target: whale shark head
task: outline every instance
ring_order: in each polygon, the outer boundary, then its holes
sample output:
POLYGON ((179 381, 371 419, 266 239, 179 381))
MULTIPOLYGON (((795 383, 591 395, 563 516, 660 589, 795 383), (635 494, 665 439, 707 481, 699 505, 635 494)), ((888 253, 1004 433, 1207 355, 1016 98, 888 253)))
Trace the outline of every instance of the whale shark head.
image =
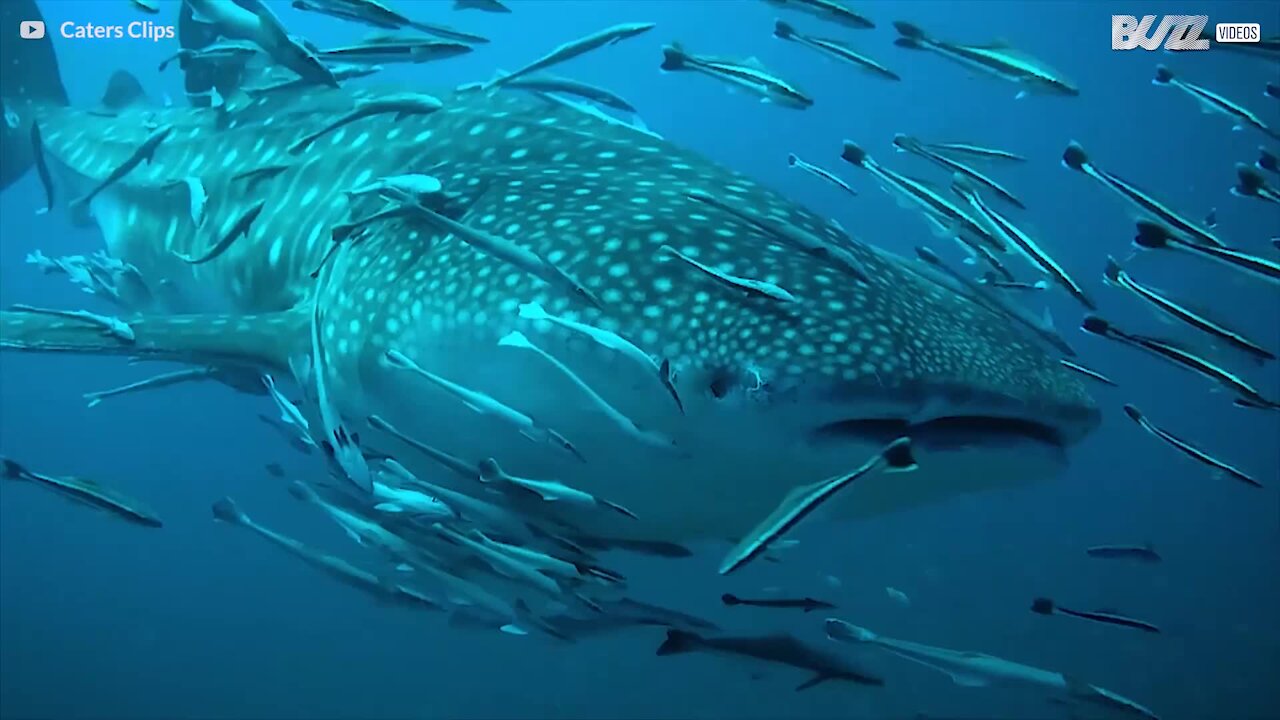
MULTIPOLYGON (((138 343, 208 354, 225 342, 267 364, 307 367, 309 307, 318 302, 330 394, 356 428, 375 413, 419 440, 471 461, 494 458, 515 475, 559 480, 625 506, 640 518, 583 519, 585 531, 608 537, 660 540, 737 537, 770 511, 790 488, 855 468, 886 442, 905 434, 916 440, 918 472, 867 479, 835 504, 840 515, 865 516, 1054 476, 1066 464, 1066 450, 1098 425, 1098 411, 1080 384, 1025 329, 915 265, 860 241, 763 185, 662 139, 508 90, 440 95, 444 108, 428 116, 371 116, 327 133, 295 158, 285 148, 380 92, 310 89, 246 102, 219 126, 212 110, 128 108, 108 119, 61 107, 36 108, 48 157, 63 185, 83 189, 101 181, 147 137, 147 122, 175 126, 152 160, 95 197, 91 209, 111 251, 167 291, 146 316, 183 312, 182 323, 138 343), (381 221, 344 245, 317 281, 310 276, 331 244, 331 226, 381 210, 377 196, 350 198, 344 192, 382 177, 425 172, 438 179, 458 222, 535 253, 598 297, 598 307, 413 215, 381 221), (392 349, 442 378, 498 399, 572 441, 587 462, 548 449, 384 359, 392 349), (533 301, 555 315, 620 334, 671 368, 685 413, 642 367, 553 323, 519 317, 518 306, 533 301), (497 343, 515 329, 557 358, 633 424, 671 439, 673 448, 657 448, 621 431, 559 369, 536 354, 497 343), (768 224, 788 226, 848 250, 864 271, 861 280, 767 232, 768 224), (246 236, 213 261, 193 267, 176 258, 208 247, 255 203, 266 200, 265 209, 246 236), (660 249, 666 246, 720 273, 772 283, 796 298, 788 303, 746 294, 660 249), (203 225, 193 223, 182 178, 198 177, 209 195, 203 225)), ((361 438, 386 448, 416 472, 435 477, 439 467, 365 426, 361 438)), ((10 346, 38 347, 32 319, 5 318, 10 346)))

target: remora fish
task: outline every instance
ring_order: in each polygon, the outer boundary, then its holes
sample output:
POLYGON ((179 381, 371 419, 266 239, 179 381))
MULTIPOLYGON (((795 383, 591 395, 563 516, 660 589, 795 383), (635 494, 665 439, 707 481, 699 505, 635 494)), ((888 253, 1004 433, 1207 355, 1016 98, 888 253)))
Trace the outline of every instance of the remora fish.
POLYGON ((227 63, 234 63, 242 65, 249 59, 262 53, 262 49, 253 42, 231 40, 216 42, 199 49, 182 48, 178 52, 162 61, 157 68, 162 73, 175 59, 183 69, 190 63, 208 63, 212 64, 227 63))
POLYGON ((900 76, 873 60, 857 52, 842 42, 834 39, 810 36, 799 32, 790 24, 781 20, 775 20, 774 36, 780 39, 793 42, 840 61, 848 63, 881 77, 896 81, 901 80, 900 76))
POLYGON ((661 382, 664 388, 671 396, 680 412, 684 415, 684 407, 674 383, 670 362, 664 359, 660 364, 650 355, 625 338, 616 333, 573 320, 550 314, 538 302, 519 304, 518 313, 521 318, 537 321, 545 321, 583 335, 602 347, 615 351, 639 365, 648 371, 661 382))
POLYGON ((1032 612, 1045 615, 1061 614, 1101 623, 1110 624, 1138 629, 1151 633, 1160 633, 1160 628, 1148 622, 1107 611, 1079 611, 1066 608, 1058 605, 1052 599, 1040 597, 1035 599, 1031 608, 1032 612))
POLYGON ((1083 320, 1082 329, 1091 334, 1116 341, 1147 352, 1155 356, 1196 373, 1217 383, 1237 395, 1236 405, 1280 411, 1280 404, 1265 398, 1250 384, 1235 374, 1208 360, 1164 340, 1122 331, 1104 319, 1090 314, 1083 320))
POLYGON ((638 519, 635 514, 623 507, 555 481, 539 480, 514 476, 506 473, 493 458, 482 460, 478 467, 479 477, 482 482, 503 486, 519 488, 521 491, 531 493, 546 502, 592 508, 603 508, 634 520, 638 519))
POLYGON ((635 439, 641 443, 657 449, 668 450, 674 449, 675 443, 672 439, 651 430, 643 428, 632 419, 615 408, 571 369, 557 358, 535 344, 519 331, 512 331, 498 341, 499 346, 527 349, 543 358, 583 394, 624 434, 635 439))
POLYGON ((155 130, 138 146, 136 150, 121 163, 113 169, 109 175, 98 183, 85 195, 73 201, 73 205, 86 206, 99 194, 129 174, 137 167, 144 162, 153 163, 156 150, 159 146, 173 131, 173 125, 166 125, 155 130))
POLYGON ((729 606, 745 606, 767 608, 797 608, 806 613, 820 609, 834 609, 836 606, 828 602, 806 597, 797 599, 745 599, 729 593, 724 593, 721 597, 722 604, 729 606))
POLYGON ((660 247, 662 253, 672 256, 710 278, 721 286, 741 293, 747 297, 766 299, 776 302, 787 303, 799 303, 798 298, 784 288, 766 281, 738 276, 713 268, 694 259, 667 245, 660 247))
POLYGON ((316 131, 301 138, 287 151, 291 154, 297 154, 307 149, 319 138, 339 128, 363 118, 381 114, 391 114, 396 121, 412 115, 433 113, 444 106, 438 98, 420 93, 403 93, 390 97, 375 98, 364 101, 358 101, 355 108, 349 113, 316 131))
POLYGON ((499 0, 454 0, 453 7, 454 10, 475 10, 493 13, 511 13, 510 8, 505 5, 499 0))
MULTIPOLYGON (((761 184, 669 141, 646 137, 513 92, 442 96, 451 111, 393 121, 385 115, 367 119, 368 141, 333 144, 252 189, 230 177, 282 164, 294 139, 350 111, 355 99, 387 92, 345 88, 280 97, 239 111, 236 125, 220 132, 211 127, 207 108, 169 108, 162 118, 177 127, 151 165, 136 169, 128 188, 108 188, 111 212, 95 218, 107 244, 149 278, 173 275, 169 251, 197 252, 205 239, 186 221, 185 199, 158 187, 176 178, 200 176, 215 196, 205 226, 217 227, 260 199, 269 203, 243 247, 195 273, 174 274, 170 290, 186 303, 177 317, 157 310, 129 319, 138 339, 131 345, 80 321, 0 311, 0 345, 5 351, 110 354, 200 362, 231 357, 261 367, 284 368, 308 346, 311 295, 323 296, 332 400, 347 418, 383 417, 408 433, 465 458, 500 457, 515 468, 547 467, 564 483, 626 506, 641 519, 585 518, 575 536, 608 545, 655 547, 742 536, 802 479, 829 477, 882 448, 888 428, 912 421, 911 434, 930 454, 908 483, 866 483, 852 502, 830 507, 837 517, 870 517, 990 489, 1033 484, 1060 474, 1077 444, 1099 426, 1100 412, 1080 379, 1039 348, 1033 334, 915 264, 879 250, 866 260, 874 283, 850 289, 822 263, 804 254, 777 252, 777 240, 742 231, 737 219, 685 196, 691 188, 733 188, 743 203, 836 243, 841 238, 825 219, 761 184), (688 457, 651 452, 628 439, 598 434, 599 417, 536 382, 546 370, 496 346, 519 302, 532 300, 559 316, 575 308, 534 279, 412 218, 388 221, 375 236, 344 250, 347 271, 319 284, 308 276, 328 247, 327 232, 349 214, 343 192, 367 180, 404 173, 407 157, 446 163, 448 186, 463 192, 474 223, 558 258, 604 299, 617 298, 603 323, 588 309, 584 318, 662 352, 678 368, 688 420, 670 411, 671 400, 645 383, 617 387, 619 405, 653 428, 678 436, 688 457), (521 410, 579 442, 591 465, 558 460, 542 447, 501 433, 460 404, 445 402, 437 389, 379 361, 393 347, 459 384, 519 400, 521 410), (807 298, 801 322, 779 322, 776 304, 734 302, 653 257, 662 244, 696 251, 698 261, 754 277, 776 276, 777 284, 807 298), (931 440, 952 437, 956 425, 920 418, 923 407, 931 418, 973 418, 964 448, 931 440)), ((31 165, 28 123, 38 119, 50 164, 61 168, 68 198, 90 189, 131 154, 148 133, 126 118, 101 118, 69 106, 53 57, 56 42, 0 42, 0 67, 21 59, 23 73, 0 72, 0 96, 18 121, 13 133, 0 123, 0 186, 10 187, 31 165)), ((0 27, 43 17, 36 1, 0 1, 0 27)), ((574 367, 589 382, 608 382, 617 359, 606 356, 574 367)), ((421 477, 434 470, 431 460, 407 447, 402 462, 421 477)))
MULTIPOLYGON (((299 90, 311 84, 300 78, 295 78, 241 88, 246 96, 256 99, 271 94, 299 90)), ((330 62, 328 65, 335 79, 342 82, 349 79, 367 77, 382 71, 384 67, 375 64, 330 62)))
POLYGON ((489 43, 487 38, 462 31, 451 27, 414 21, 376 0, 294 0, 292 5, 295 9, 329 15, 336 18, 358 22, 377 28, 395 30, 410 28, 431 35, 448 39, 472 43, 489 43))
POLYGON ((1064 151, 1063 166, 1083 173, 1118 195, 1137 210, 1141 215, 1170 228, 1189 241, 1201 245, 1223 248, 1228 247, 1212 233, 1198 224, 1173 210, 1141 189, 1117 176, 1093 165, 1084 149, 1079 143, 1072 141, 1064 151))
POLYGON ((674 42, 663 47, 663 61, 660 67, 665 72, 690 71, 702 73, 731 85, 747 89, 761 98, 761 102, 777 104, 784 107, 803 110, 813 105, 813 100, 799 88, 768 70, 755 57, 740 61, 726 58, 694 55, 686 51, 680 43, 674 42))
POLYGON ((189 177, 174 183, 175 186, 181 184, 187 189, 190 207, 190 216, 193 223, 198 227, 203 224, 205 208, 208 200, 208 195, 200 179, 196 177, 189 177))
POLYGON ((563 291, 565 295, 581 301, 597 309, 603 309, 602 302, 590 288, 541 254, 530 250, 504 237, 497 236, 456 221, 432 209, 415 203, 408 206, 420 217, 435 226, 451 233, 457 238, 478 251, 499 259, 515 268, 540 279, 552 287, 563 291))
POLYGON ((952 155, 984 161, 1020 162, 1027 162, 1025 157, 1005 150, 961 142, 942 142, 938 143, 926 143, 922 146, 935 153, 943 155, 952 155))
POLYGON ((265 200, 261 200, 246 209, 243 213, 224 233, 220 239, 198 256, 176 253, 181 260, 192 265, 200 265, 211 261, 221 256, 240 238, 248 236, 255 221, 267 205, 265 200))
POLYGON ((1239 104, 1201 86, 1177 78, 1166 65, 1157 65, 1156 74, 1152 82, 1158 86, 1173 86, 1185 92, 1200 104, 1203 112, 1222 114, 1231 118, 1236 124, 1236 129, 1241 129, 1246 125, 1253 127, 1275 139, 1280 139, 1280 133, 1268 126, 1258 115, 1239 104))
POLYGON ((4 478, 28 481, 57 493, 72 500, 107 512, 131 523, 148 527, 163 527, 160 518, 139 502, 115 490, 105 487, 90 479, 71 476, 53 476, 31 471, 15 461, 0 455, 0 473, 4 478))
POLYGON ((317 444, 339 465, 343 476, 365 492, 372 492, 372 478, 370 469, 361 451, 359 437, 348 429, 329 390, 332 372, 329 355, 322 338, 326 326, 322 323, 321 294, 317 293, 313 299, 312 320, 310 327, 311 343, 311 374, 314 379, 318 409, 325 438, 317 444))
POLYGON ((327 61, 352 61, 358 63, 410 63, 414 64, 451 58, 474 52, 474 46, 462 42, 407 36, 388 35, 369 38, 360 43, 320 50, 319 55, 327 61))
POLYGON ((1103 559, 1132 559, 1147 563, 1162 563, 1162 558, 1156 551, 1153 545, 1149 542, 1142 545, 1100 545, 1087 548, 1085 552, 1088 556, 1103 559))
POLYGON ((253 12, 258 22, 257 32, 252 39, 266 51, 274 62, 294 72, 301 78, 314 85, 338 88, 339 84, 330 69, 326 67, 311 45, 299 37, 290 34, 271 9, 261 2, 255 3, 253 12))
POLYGON ((1104 273, 1106 283, 1126 290, 1140 299, 1149 307, 1205 333, 1247 354, 1259 362, 1276 359, 1276 355, 1262 347, 1257 343, 1154 289, 1136 281, 1124 270, 1114 258, 1108 257, 1104 273))
POLYGON ((1252 197, 1268 203, 1280 205, 1280 190, 1267 183, 1266 178, 1256 170, 1243 163, 1237 163, 1236 168, 1238 179, 1237 184, 1231 188, 1232 194, 1241 197, 1252 197))
POLYGON ((187 382, 210 379, 216 377, 221 371, 214 367, 201 367, 179 370, 154 376, 138 381, 106 390, 86 393, 82 396, 88 401, 87 407, 91 408, 95 407, 105 399, 129 393, 171 386, 187 382))
POLYGON ((689 197, 717 208, 733 215, 764 234, 772 236, 794 249, 827 260, 832 267, 847 273, 860 282, 869 282, 870 278, 864 264, 850 252, 849 248, 834 246, 822 238, 804 230, 787 226, 749 210, 737 208, 711 194, 701 190, 694 190, 687 193, 689 197))
POLYGON ((558 447, 572 455, 582 462, 587 461, 574 445, 553 429, 539 425, 534 419, 486 394, 466 387, 429 372, 399 351, 393 349, 386 352, 385 357, 392 367, 407 370, 425 379, 456 398, 473 411, 480 414, 495 417, 513 427, 522 435, 533 441, 558 447))
POLYGON ((1006 245, 1014 248, 1034 266, 1051 278, 1088 309, 1095 310, 1096 304, 1077 282, 1031 237, 1006 218, 988 206, 965 178, 957 176, 952 186, 953 190, 971 206, 979 217, 1006 245))
POLYGON ((842 179, 830 171, 803 160, 793 153, 788 155, 788 166, 807 172, 839 188, 851 196, 857 196, 858 192, 842 179))
POLYGON ((1148 432, 1183 453, 1221 473, 1256 487, 1263 487, 1261 483, 1246 473, 1226 463, 1211 456, 1205 452, 1149 421, 1141 411, 1132 405, 1125 405, 1124 410, 1126 414, 1148 432))
POLYGON ((289 154, 296 155, 304 150, 321 137, 359 119, 387 113, 392 115, 393 121, 416 115, 432 113, 444 106, 437 97, 416 92, 405 92, 400 95, 356 102, 356 108, 349 113, 322 128, 294 143, 289 149, 289 154))
POLYGON ((828 618, 824 624, 828 638, 836 642, 873 646, 900 657, 945 673, 957 687, 985 687, 993 685, 1028 685, 1043 688, 1067 697, 1137 714, 1150 720, 1158 720, 1157 716, 1145 707, 1106 689, 1085 683, 1063 674, 985 654, 971 651, 959 651, 925 644, 885 637, 869 630, 836 618, 828 618))
POLYGON ((828 680, 846 680, 865 685, 884 685, 884 680, 856 669, 837 657, 809 646, 788 633, 763 636, 732 636, 704 637, 688 631, 670 629, 656 653, 660 656, 697 652, 705 652, 751 658, 767 662, 786 665, 813 672, 811 678, 795 688, 797 692, 806 690, 828 680))
POLYGON ((899 199, 904 205, 908 204, 920 210, 940 228, 981 241, 1002 252, 1008 249, 1002 240, 981 226, 978 222, 929 183, 899 174, 881 165, 861 147, 846 138, 843 142, 841 158, 849 163, 867 170, 877 179, 884 190, 899 199))
POLYGON ((258 523, 245 514, 230 498, 224 498, 212 505, 212 513, 215 519, 227 524, 246 528, 341 582, 371 595, 381 601, 390 601, 421 609, 440 611, 445 609, 442 605, 421 592, 379 577, 336 556, 321 552, 293 538, 284 535, 258 523))
POLYGON ((883 636, 867 629, 836 618, 828 618, 825 622, 826 637, 836 642, 875 647, 892 654, 946 674, 954 684, 964 687, 985 687, 993 685, 1019 684, 1032 685, 1062 692, 1068 689, 1068 679, 1062 674, 977 652, 955 650, 883 636))
POLYGON ((769 545, 779 539, 815 510, 845 487, 883 466, 884 472, 909 472, 918 468, 911 450, 911 441, 906 437, 893 441, 878 454, 853 471, 794 489, 781 501, 775 511, 744 536, 726 556, 719 567, 719 574, 726 575, 740 568, 765 551, 769 545))
POLYGON ((1065 359, 1061 359, 1060 362, 1063 366, 1073 371, 1097 381, 1105 385, 1115 387, 1119 385, 1099 372, 1090 369, 1072 361, 1065 359))
POLYGON ((1280 263, 1261 257, 1222 247, 1206 246, 1183 240, 1167 227, 1162 224, 1140 220, 1137 224, 1137 233, 1134 239, 1134 244, 1141 249, 1169 249, 1209 259, 1274 284, 1280 284, 1280 263))
POLYGON ((850 28, 863 29, 871 29, 876 26, 870 19, 852 10, 836 0, 764 0, 769 4, 782 8, 806 13, 818 18, 840 24, 850 28))
POLYGON ((900 150, 922 157, 991 191, 1002 199, 1019 208, 1025 209, 1024 203, 1001 185, 977 170, 933 150, 927 145, 916 138, 899 132, 893 139, 894 146, 900 150))
POLYGON ((122 342, 131 344, 136 342, 136 334, 130 324, 115 317, 87 311, 69 311, 37 307, 24 304, 16 304, 10 307, 12 311, 52 316, 77 321, 100 328, 103 333, 117 338, 122 342))
POLYGON ((900 35, 895 41, 895 45, 910 49, 931 51, 975 70, 1021 85, 1024 89, 1017 94, 1020 98, 1030 91, 1038 91, 1067 96, 1079 96, 1079 90, 1063 76, 1047 66, 1041 61, 1002 43, 992 43, 985 45, 968 45, 933 39, 923 29, 911 23, 898 21, 893 24, 900 35))
POLYGON ((655 23, 641 22, 614 25, 591 34, 562 44, 541 57, 514 71, 495 78, 483 84, 481 89, 486 91, 593 51, 645 33, 655 27, 655 23))
MULTIPOLYGON (((624 98, 606 89, 569 78, 543 73, 512 79, 505 79, 502 84, 505 88, 529 90, 537 92, 570 95, 626 113, 637 114, 637 109, 624 98)), ((509 74, 499 72, 500 77, 509 74)))

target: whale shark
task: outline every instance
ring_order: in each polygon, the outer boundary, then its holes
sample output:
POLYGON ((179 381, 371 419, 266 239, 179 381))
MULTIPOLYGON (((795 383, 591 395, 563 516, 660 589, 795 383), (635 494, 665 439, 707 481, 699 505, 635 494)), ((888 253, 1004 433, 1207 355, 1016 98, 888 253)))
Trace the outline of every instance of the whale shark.
MULTIPOLYGON (((442 102, 430 115, 373 115, 345 124, 294 156, 287 148, 356 109, 391 97, 405 88, 305 87, 229 102, 220 108, 150 106, 141 96, 106 113, 69 104, 51 39, 4 43, 0 92, 7 122, 0 129, 0 188, 16 182, 41 157, 61 205, 80 223, 98 228, 107 252, 136 269, 151 291, 117 311, 133 332, 129 341, 69 317, 0 311, 0 350, 96 354, 257 368, 314 387, 311 368, 322 368, 327 394, 359 440, 393 455, 414 473, 474 494, 486 491, 366 422, 376 414, 407 435, 473 464, 492 457, 517 476, 558 481, 629 508, 636 518, 597 513, 579 519, 583 535, 624 540, 675 542, 740 538, 794 487, 855 468, 894 437, 911 436, 920 468, 914 473, 876 478, 831 504, 833 518, 867 517, 1059 476, 1079 442, 1099 425, 1099 410, 1080 381, 1026 329, 988 308, 944 277, 867 242, 755 180, 672 142, 509 89, 457 92, 421 87, 442 102), (333 247, 333 226, 378 213, 385 199, 346 192, 386 177, 417 173, 436 178, 448 200, 450 224, 392 212, 342 243, 317 278, 311 275, 333 247), (499 401, 572 442, 582 460, 535 442, 386 359, 392 350, 439 378, 499 401), (617 333, 667 365, 684 413, 645 367, 550 321, 519 315, 529 302, 558 317, 617 333), (640 428, 670 440, 669 448, 642 443, 610 422, 559 368, 532 353, 498 344, 514 330, 529 338, 640 428), (468 241, 473 233, 522 248, 590 292, 594 305, 468 241), (865 277, 857 278, 768 232, 779 224, 819 239, 855 258, 865 277), (720 274, 784 288, 794 303, 754 296, 680 261, 666 247, 720 274), (240 237, 210 262, 193 265, 182 260, 212 246, 259 202, 264 209, 240 237), (144 163, 102 186, 159 128, 171 128, 144 163), (207 194, 201 225, 191 218, 187 178, 196 178, 207 194), (312 323, 317 323, 326 362, 310 363, 312 323)), ((33 0, 14 0, 1 9, 3 27, 40 16, 33 0)))

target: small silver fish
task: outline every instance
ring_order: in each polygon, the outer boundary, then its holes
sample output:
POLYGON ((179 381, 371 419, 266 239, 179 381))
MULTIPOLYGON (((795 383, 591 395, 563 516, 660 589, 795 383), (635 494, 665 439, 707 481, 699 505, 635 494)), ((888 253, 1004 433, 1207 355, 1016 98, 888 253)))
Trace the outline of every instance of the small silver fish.
POLYGON ((673 256, 701 272, 723 286, 743 293, 749 297, 761 298, 784 303, 798 303, 798 299, 788 291, 774 284, 765 281, 741 277, 722 272, 695 260, 667 245, 661 245, 659 251, 673 256))
POLYGON ((909 472, 917 467, 911 448, 911 441, 906 437, 893 441, 879 453, 851 472, 795 488, 786 495, 774 511, 741 539, 720 563, 719 574, 726 575, 742 567, 766 550, 771 543, 780 538, 832 496, 858 479, 882 467, 887 472, 909 472))

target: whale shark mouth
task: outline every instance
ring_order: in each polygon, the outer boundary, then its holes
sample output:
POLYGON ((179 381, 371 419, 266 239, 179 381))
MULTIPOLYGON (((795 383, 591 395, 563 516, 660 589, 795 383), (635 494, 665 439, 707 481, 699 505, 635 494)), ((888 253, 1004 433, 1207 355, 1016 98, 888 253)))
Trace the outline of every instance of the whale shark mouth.
POLYGON ((976 446, 1007 446, 1028 443, 1063 450, 1069 443, 1060 428, 1044 422, 1025 418, 985 415, 956 415, 940 417, 920 422, 912 422, 903 418, 849 418, 823 424, 810 431, 811 441, 821 444, 861 440, 879 443, 887 443, 898 437, 909 436, 923 447, 942 450, 976 446))

